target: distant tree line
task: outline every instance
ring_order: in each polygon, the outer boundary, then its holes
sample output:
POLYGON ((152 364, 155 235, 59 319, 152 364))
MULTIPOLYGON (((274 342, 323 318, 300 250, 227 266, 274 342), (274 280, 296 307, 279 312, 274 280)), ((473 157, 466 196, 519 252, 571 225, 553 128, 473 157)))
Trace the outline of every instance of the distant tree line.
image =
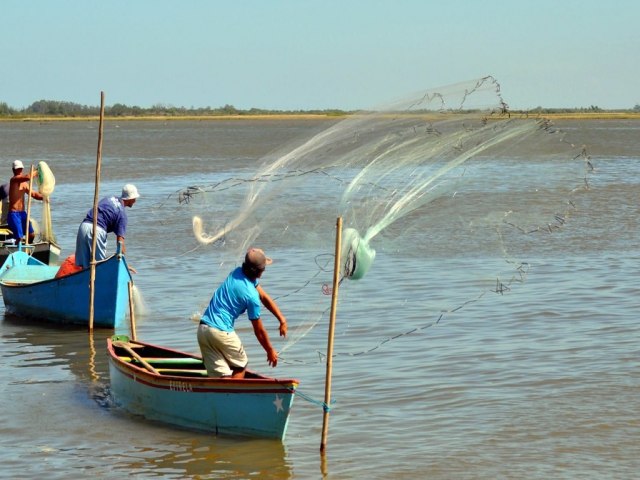
MULTIPOLYGON (((145 108, 118 103, 105 107, 105 117, 134 117, 157 116, 175 117, 186 116, 242 116, 280 114, 316 114, 332 116, 342 116, 353 112, 336 109, 314 110, 276 110, 252 108, 247 110, 238 109, 228 104, 221 107, 187 108, 160 104, 156 104, 149 108, 145 108)), ((38 100, 22 110, 10 107, 6 102, 0 102, 0 118, 15 117, 15 118, 45 116, 50 117, 85 117, 98 116, 100 112, 99 107, 83 105, 71 102, 48 100, 38 100)), ((527 111, 530 113, 547 114, 551 113, 600 112, 606 111, 597 106, 592 105, 588 107, 576 108, 549 108, 537 107, 527 111)), ((616 110, 614 111, 626 112, 631 111, 640 112, 640 104, 636 104, 631 110, 616 110)))
POLYGON ((600 112, 604 112, 608 111, 613 112, 627 112, 629 111, 640 112, 640 104, 636 104, 633 108, 629 110, 625 109, 615 110, 606 110, 594 105, 588 107, 574 108, 544 108, 539 106, 535 108, 528 111, 528 112, 533 113, 538 113, 542 114, 549 113, 575 113, 577 112, 582 113, 593 112, 591 113, 600 112))
MULTIPOLYGON (((246 110, 238 109, 228 104, 221 107, 188 108, 157 104, 149 108, 145 108, 117 103, 111 106, 105 106, 105 116, 116 117, 171 116, 217 116, 240 115, 299 114, 345 115, 347 112, 337 109, 315 110, 273 110, 253 108, 246 110)), ((6 102, 0 102, 0 117, 24 117, 35 116, 68 117, 78 117, 99 116, 100 108, 96 106, 88 106, 70 102, 47 100, 38 100, 22 110, 10 107, 6 102)))

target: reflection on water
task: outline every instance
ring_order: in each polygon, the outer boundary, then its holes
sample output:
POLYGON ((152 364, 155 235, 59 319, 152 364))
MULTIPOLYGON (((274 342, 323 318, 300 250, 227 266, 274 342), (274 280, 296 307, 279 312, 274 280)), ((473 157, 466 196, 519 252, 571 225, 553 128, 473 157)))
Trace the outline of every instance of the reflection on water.
POLYGON ((181 478, 253 478, 287 479, 292 477, 291 467, 286 463, 286 453, 284 445, 280 442, 253 440, 220 440, 213 445, 206 439, 195 438, 184 440, 165 449, 154 446, 136 451, 135 455, 138 459, 131 458, 127 464, 117 466, 123 475, 130 474, 144 473, 162 476, 181 478))
MULTIPOLYGON (((65 370, 69 370, 80 382, 97 382, 106 378, 108 374, 108 369, 104 355, 97 356, 96 341, 102 342, 106 337, 105 333, 88 334, 86 328, 53 325, 35 320, 5 314, 3 325, 3 340, 14 347, 15 368, 28 368, 60 366, 65 370)), ((96 330, 96 332, 107 332, 107 330, 96 330)))

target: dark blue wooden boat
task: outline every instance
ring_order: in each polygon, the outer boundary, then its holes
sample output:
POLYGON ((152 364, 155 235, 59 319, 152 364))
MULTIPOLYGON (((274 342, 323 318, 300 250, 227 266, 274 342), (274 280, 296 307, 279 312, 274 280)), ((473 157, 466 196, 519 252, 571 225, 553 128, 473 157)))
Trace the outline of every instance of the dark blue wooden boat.
POLYGON ((140 415, 148 419, 215 434, 284 439, 291 409, 298 383, 296 379, 276 379, 248 371, 243 379, 208 377, 200 356, 138 341, 133 341, 121 334, 107 339, 110 377, 110 391, 116 405, 134 414, 140 415))
MULTIPOLYGON (((90 280, 90 268, 57 279, 58 266, 49 266, 23 251, 17 251, 10 255, 0 269, 0 286, 6 311, 11 314, 62 324, 89 325, 90 280)), ((129 304, 128 293, 128 284, 132 279, 123 254, 117 253, 96 265, 94 289, 94 327, 112 328, 126 327, 125 319, 129 304)))

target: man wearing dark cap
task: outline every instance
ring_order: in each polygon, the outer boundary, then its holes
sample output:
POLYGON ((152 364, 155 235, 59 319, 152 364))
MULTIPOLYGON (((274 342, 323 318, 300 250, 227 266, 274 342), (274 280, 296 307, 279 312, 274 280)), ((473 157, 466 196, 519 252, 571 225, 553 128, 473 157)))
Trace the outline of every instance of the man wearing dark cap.
POLYGON ((267 266, 273 262, 262 250, 257 248, 250 248, 247 252, 242 266, 234 269, 216 290, 208 306, 203 313, 197 333, 198 341, 208 375, 214 377, 244 378, 248 359, 240 339, 234 329, 235 320, 246 311, 256 337, 267 354, 267 362, 273 367, 277 366, 278 354, 272 346, 261 319, 261 304, 269 310, 280 322, 279 332, 282 337, 286 336, 287 330, 286 320, 275 303, 259 284, 259 279, 267 266))

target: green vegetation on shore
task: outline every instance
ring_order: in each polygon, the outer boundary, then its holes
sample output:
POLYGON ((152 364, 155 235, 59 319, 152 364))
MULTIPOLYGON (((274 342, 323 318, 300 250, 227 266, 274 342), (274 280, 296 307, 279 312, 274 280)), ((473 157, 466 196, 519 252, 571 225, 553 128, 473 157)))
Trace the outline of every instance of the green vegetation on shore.
MULTIPOLYGON (((315 110, 273 110, 252 108, 247 110, 238 109, 233 106, 194 108, 176 107, 158 104, 148 108, 118 104, 105 107, 105 118, 122 120, 153 119, 167 120, 172 119, 196 120, 200 119, 255 118, 285 118, 289 119, 318 118, 331 118, 347 116, 356 113, 337 109, 315 110)), ((45 120, 91 120, 99 116, 101 109, 97 106, 88 106, 69 102, 46 100, 40 100, 23 109, 14 109, 4 102, 0 102, 0 120, 20 120, 24 121, 45 120)), ((545 108, 539 107, 527 111, 513 110, 509 113, 516 115, 541 116, 562 119, 605 119, 610 118, 623 119, 627 118, 636 119, 640 118, 640 105, 635 105, 634 109, 605 110, 593 105, 589 107, 572 109, 564 108, 545 108)))
MULTIPOLYGON (((254 117, 259 116, 307 116, 312 115, 316 116, 335 117, 347 115, 348 112, 336 109, 295 111, 271 110, 252 108, 248 110, 238 109, 231 105, 214 108, 210 107, 194 108, 176 107, 158 104, 148 108, 135 107, 117 103, 111 106, 105 106, 105 117, 118 118, 185 118, 235 117, 240 116, 254 117)), ((22 120, 48 118, 85 119, 99 116, 101 107, 81 105, 71 102, 40 100, 23 109, 14 109, 4 102, 0 102, 0 119, 9 119, 22 120)))

